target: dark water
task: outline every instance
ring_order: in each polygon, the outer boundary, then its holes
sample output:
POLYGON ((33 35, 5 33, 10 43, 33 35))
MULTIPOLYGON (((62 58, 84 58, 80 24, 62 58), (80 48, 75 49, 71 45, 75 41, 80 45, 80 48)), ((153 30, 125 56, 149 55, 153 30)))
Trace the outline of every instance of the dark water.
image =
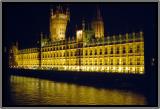
POLYGON ((11 76, 10 79, 10 96, 12 101, 14 105, 147 105, 147 101, 145 96, 141 94, 137 93, 127 90, 110 89, 104 88, 97 88, 89 86, 86 86, 69 83, 59 82, 42 79, 28 77, 18 76, 11 76))

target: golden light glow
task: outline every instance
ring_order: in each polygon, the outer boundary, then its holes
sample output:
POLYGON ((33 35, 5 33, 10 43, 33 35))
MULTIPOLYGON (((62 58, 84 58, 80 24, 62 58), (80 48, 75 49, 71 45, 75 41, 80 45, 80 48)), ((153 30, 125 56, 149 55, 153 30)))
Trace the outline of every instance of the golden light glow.
MULTIPOLYGON (((134 34, 130 33, 116 35, 110 36, 104 36, 103 26, 102 21, 97 25, 92 25, 94 29, 95 35, 91 37, 84 29, 76 31, 76 39, 71 39, 66 41, 65 37, 67 22, 69 19, 69 13, 60 13, 52 14, 51 19, 50 25, 51 41, 41 41, 41 47, 39 48, 18 49, 18 46, 13 46, 10 51, 9 66, 12 68, 36 69, 47 70, 62 70, 83 71, 102 72, 115 73, 119 73, 140 74, 144 74, 144 47, 143 32, 135 33, 134 34), (99 28, 101 31, 98 32, 99 28), (86 40, 81 40, 84 38, 86 40), (89 39, 93 37, 93 39, 89 39), (130 37, 133 36, 135 37, 130 37)), ((93 24, 97 24, 99 22, 93 22, 93 24)))
POLYGON ((83 36, 81 35, 83 35, 83 31, 81 30, 77 30, 76 35, 77 37, 77 41, 81 41, 83 36))
POLYGON ((122 67, 119 67, 119 72, 123 71, 122 70, 122 67))
POLYGON ((41 105, 46 105, 51 104, 55 105, 54 103, 58 101, 59 105, 66 103, 65 105, 75 105, 73 104, 82 105, 89 105, 87 104, 94 105, 100 105, 108 103, 111 103, 111 105, 117 105, 121 104, 128 105, 146 105, 147 103, 146 97, 142 95, 134 93, 129 91, 121 90, 101 89, 83 85, 72 84, 63 82, 59 82, 51 81, 43 79, 40 80, 36 78, 27 77, 19 76, 13 76, 11 75, 10 79, 11 83, 11 87, 13 87, 13 91, 16 96, 16 99, 20 100, 26 103, 30 103, 37 104, 40 102, 36 99, 41 99, 41 105), (22 98, 22 94, 26 96, 22 98), (40 96, 40 94, 43 94, 43 96, 40 96))

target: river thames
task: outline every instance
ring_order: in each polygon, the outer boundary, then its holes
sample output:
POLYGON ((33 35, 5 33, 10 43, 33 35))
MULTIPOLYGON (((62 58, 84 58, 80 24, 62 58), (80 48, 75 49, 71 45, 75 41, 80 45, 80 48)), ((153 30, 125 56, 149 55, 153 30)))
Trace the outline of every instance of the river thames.
POLYGON ((11 104, 16 105, 147 105, 147 98, 142 94, 134 92, 130 90, 125 90, 106 88, 98 88, 90 86, 80 85, 71 83, 63 82, 58 82, 45 79, 41 79, 29 77, 19 76, 15 76, 11 75, 9 81, 10 85, 8 86, 9 88, 9 93, 8 97, 10 100, 11 104))

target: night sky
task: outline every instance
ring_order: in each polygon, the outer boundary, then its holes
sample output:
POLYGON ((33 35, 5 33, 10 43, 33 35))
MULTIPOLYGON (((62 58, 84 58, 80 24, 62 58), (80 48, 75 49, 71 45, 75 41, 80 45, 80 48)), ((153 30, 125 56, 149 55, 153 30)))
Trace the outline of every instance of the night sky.
MULTIPOLYGON (((40 32, 42 32, 48 35, 49 33, 49 28, 50 10, 51 8, 55 9, 58 4, 54 3, 6 3, 8 4, 3 4, 3 34, 4 42, 6 46, 10 45, 17 40, 18 40, 20 49, 21 48, 26 48, 31 47, 36 45, 37 40, 39 40, 40 36, 40 32)), ((99 5, 104 22, 105 30, 105 36, 108 35, 119 34, 119 33, 123 34, 127 32, 137 32, 141 30, 143 30, 146 38, 148 37, 149 40, 151 40, 150 44, 153 44, 155 39, 156 22, 155 18, 157 13, 156 12, 156 7, 155 9, 156 4, 140 3, 141 4, 135 3, 101 3, 103 4, 99 4, 99 5)), ((70 17, 70 21, 68 27, 69 33, 72 37, 75 33, 75 29, 76 25, 81 26, 81 23, 83 18, 88 22, 90 23, 94 16, 96 11, 97 4, 90 3, 86 4, 78 4, 72 3, 68 4, 66 3, 61 5, 65 8, 69 7, 71 15, 70 17)))

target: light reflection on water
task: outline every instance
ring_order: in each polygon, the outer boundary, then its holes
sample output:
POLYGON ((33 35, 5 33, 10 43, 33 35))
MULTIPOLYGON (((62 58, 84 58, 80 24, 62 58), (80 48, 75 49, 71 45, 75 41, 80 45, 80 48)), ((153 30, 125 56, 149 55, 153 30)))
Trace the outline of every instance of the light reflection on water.
POLYGON ((77 84, 64 83, 52 81, 40 79, 28 77, 16 76, 11 76, 10 80, 11 84, 11 96, 14 101, 17 105, 145 105, 146 103, 146 98, 142 95, 128 91, 126 91, 114 89, 96 88, 88 86, 76 85, 77 84))

